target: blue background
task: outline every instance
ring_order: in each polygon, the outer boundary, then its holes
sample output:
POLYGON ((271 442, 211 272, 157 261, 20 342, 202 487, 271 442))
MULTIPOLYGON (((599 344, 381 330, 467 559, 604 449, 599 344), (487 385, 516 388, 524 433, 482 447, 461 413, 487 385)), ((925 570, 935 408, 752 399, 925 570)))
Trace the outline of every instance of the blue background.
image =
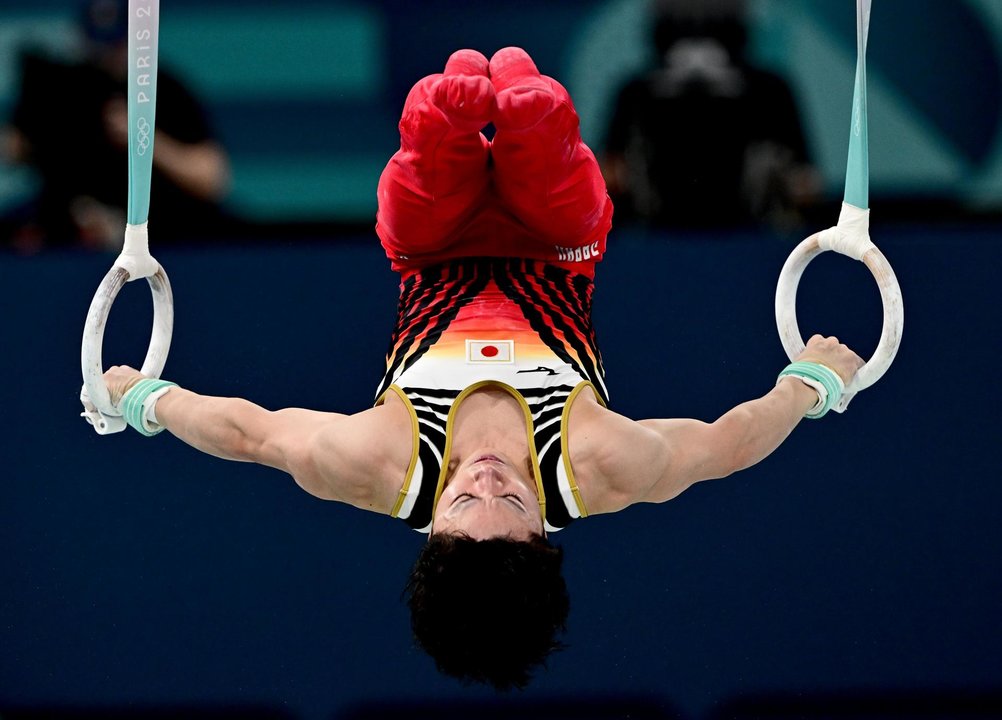
MULTIPOLYGON (((999 346, 995 229, 880 227, 873 234, 895 267, 905 296, 906 324, 900 355, 884 380, 856 398, 846 414, 804 423, 774 456, 739 476, 698 486, 671 503, 581 521, 561 534, 571 595, 569 645, 521 698, 641 698, 698 717, 732 697, 753 693, 964 692, 1001 689, 1002 647, 999 642, 1002 528, 995 371, 999 346)), ((166 435, 149 440, 132 433, 99 438, 78 417, 78 342, 89 298, 111 258, 71 253, 0 261, 0 301, 5 309, 5 480, 1 483, 0 702, 10 705, 262 705, 313 719, 384 698, 403 702, 496 697, 437 676, 431 662, 411 645, 401 589, 422 538, 395 521, 311 498, 278 472, 204 457, 166 435)), ((198 391, 245 396, 269 407, 295 405, 340 411, 364 408, 378 380, 395 298, 395 282, 371 237, 335 246, 324 243, 230 250, 195 248, 160 253, 174 283, 178 319, 166 375, 198 391)), ((714 417, 736 402, 765 392, 784 361, 772 319, 772 292, 789 244, 753 234, 731 238, 646 236, 615 233, 599 273, 595 317, 616 409, 629 415, 714 417)), ((879 298, 863 266, 826 254, 809 266, 800 295, 801 330, 835 333, 868 355, 879 336, 879 298)), ((115 306, 105 346, 105 363, 141 362, 149 318, 148 291, 129 285, 115 306)))

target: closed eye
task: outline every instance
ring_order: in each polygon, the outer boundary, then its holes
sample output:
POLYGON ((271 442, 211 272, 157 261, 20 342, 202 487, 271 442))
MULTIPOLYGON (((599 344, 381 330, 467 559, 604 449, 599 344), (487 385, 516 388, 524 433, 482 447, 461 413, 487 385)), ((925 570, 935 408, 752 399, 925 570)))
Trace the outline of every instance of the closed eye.
MULTIPOLYGON (((524 504, 520 496, 514 493, 505 493, 499 496, 505 498, 512 498, 511 502, 520 510, 524 511, 525 509, 524 504)), ((476 496, 469 493, 460 493, 454 500, 450 506, 451 507, 461 504, 464 498, 467 498, 471 501, 476 500, 476 496)))
POLYGON ((468 498, 473 501, 475 498, 472 494, 468 493, 461 493, 454 499, 450 507, 460 504, 463 498, 468 498))
POLYGON ((502 497, 509 498, 513 498, 515 503, 520 509, 524 509, 524 504, 520 496, 514 493, 507 493, 502 495, 502 497))

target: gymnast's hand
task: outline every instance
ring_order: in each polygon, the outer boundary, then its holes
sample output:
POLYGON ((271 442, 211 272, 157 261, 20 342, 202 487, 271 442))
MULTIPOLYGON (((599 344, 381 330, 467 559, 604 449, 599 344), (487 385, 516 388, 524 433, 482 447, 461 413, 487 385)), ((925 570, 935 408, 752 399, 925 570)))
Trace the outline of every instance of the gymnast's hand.
POLYGON ((795 360, 799 361, 819 363, 830 368, 838 374, 847 386, 864 363, 863 359, 845 345, 840 343, 836 337, 824 337, 820 335, 813 335, 808 342, 804 350, 795 360))
POLYGON ((128 366, 113 366, 103 374, 103 378, 108 388, 110 399, 113 406, 117 407, 122 398, 128 390, 140 380, 145 377, 142 373, 128 366))

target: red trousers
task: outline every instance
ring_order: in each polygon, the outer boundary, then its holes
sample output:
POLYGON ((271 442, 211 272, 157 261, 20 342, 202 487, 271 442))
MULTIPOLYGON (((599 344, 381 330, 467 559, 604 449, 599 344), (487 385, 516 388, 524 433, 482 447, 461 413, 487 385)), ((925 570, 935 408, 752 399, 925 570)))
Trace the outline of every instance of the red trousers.
MULTIPOLYGON (((448 100, 434 90, 442 75, 432 75, 417 83, 408 96, 400 123, 401 146, 383 170, 378 187, 377 233, 394 269, 406 276, 432 264, 463 257, 488 256, 536 259, 593 277, 595 264, 603 255, 612 217, 612 204, 593 153, 581 140, 577 115, 567 91, 553 79, 536 74, 534 82, 549 86, 537 92, 553 93, 542 119, 525 129, 499 115, 485 118, 497 127, 491 142, 480 131, 487 122, 455 123, 455 112, 465 104, 453 101, 456 107, 444 108, 448 100)), ((493 113, 505 113, 504 107, 500 95, 493 113)))

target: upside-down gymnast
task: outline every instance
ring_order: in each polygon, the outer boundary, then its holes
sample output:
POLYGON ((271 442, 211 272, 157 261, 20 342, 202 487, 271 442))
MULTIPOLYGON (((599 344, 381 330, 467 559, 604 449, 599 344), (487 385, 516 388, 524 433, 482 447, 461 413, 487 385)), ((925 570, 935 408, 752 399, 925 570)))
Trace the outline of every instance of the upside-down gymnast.
POLYGON ((245 400, 204 396, 120 366, 104 374, 111 397, 133 427, 148 435, 165 428, 195 448, 225 459, 258 462, 287 472, 310 494, 399 518, 428 537, 406 586, 415 637, 444 673, 505 688, 525 685, 533 668, 558 646, 570 603, 560 571, 562 552, 546 538, 578 518, 619 511, 635 503, 669 501, 698 481, 726 476, 759 462, 777 448, 804 416, 823 415, 863 361, 834 338, 815 337, 767 395, 735 407, 711 424, 689 419, 630 420, 607 408, 607 392, 590 317, 594 272, 606 249, 613 209, 593 154, 580 138, 576 113, 564 87, 540 73, 523 49, 505 48, 488 60, 478 52, 462 49, 451 56, 443 73, 425 77, 410 90, 400 123, 401 146, 382 173, 378 188, 377 233, 402 284, 397 320, 374 407, 351 415, 296 409, 268 411, 245 400), (496 130, 491 142, 480 132, 491 122, 496 130))

